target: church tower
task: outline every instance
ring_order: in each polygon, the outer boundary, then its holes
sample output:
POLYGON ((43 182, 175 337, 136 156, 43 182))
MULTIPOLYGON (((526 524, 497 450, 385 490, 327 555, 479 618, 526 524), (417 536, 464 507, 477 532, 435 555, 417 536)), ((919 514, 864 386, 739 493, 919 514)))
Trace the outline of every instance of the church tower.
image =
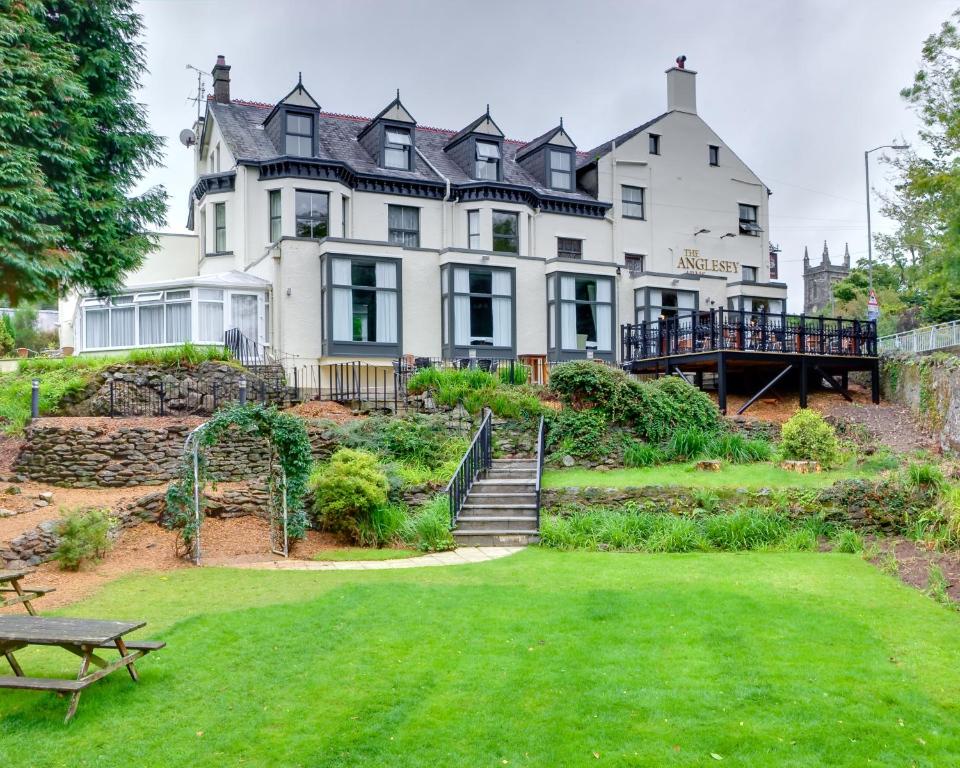
POLYGON ((811 266, 808 250, 805 246, 803 261, 804 293, 804 313, 808 315, 832 315, 834 311, 833 286, 848 276, 850 271, 850 260, 849 247, 846 243, 842 264, 835 264, 831 263, 827 242, 824 241, 821 262, 815 266, 811 266))

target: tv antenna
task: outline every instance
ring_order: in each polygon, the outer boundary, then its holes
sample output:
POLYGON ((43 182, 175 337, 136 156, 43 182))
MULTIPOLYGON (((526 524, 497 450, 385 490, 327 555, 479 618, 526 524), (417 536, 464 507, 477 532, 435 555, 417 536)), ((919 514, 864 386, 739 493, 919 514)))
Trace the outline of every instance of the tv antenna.
POLYGON ((196 103, 197 109, 197 120, 201 120, 202 106, 206 100, 206 85, 204 81, 204 77, 212 79, 212 74, 193 65, 188 63, 185 69, 197 72, 197 89, 195 97, 188 97, 187 101, 192 101, 196 103))

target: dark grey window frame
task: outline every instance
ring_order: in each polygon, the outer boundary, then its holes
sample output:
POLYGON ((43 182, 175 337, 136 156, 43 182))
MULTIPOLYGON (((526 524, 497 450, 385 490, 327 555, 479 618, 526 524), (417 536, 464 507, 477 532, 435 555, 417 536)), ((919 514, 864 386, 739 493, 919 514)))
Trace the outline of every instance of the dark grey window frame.
POLYGON ((719 145, 709 145, 708 150, 708 157, 709 165, 715 167, 719 167, 719 157, 720 149, 719 145))
POLYGON ((572 150, 556 148, 548 146, 545 153, 545 178, 551 189, 562 191, 573 191, 575 187, 575 167, 576 169, 574 154, 572 150), (556 186, 553 182, 553 176, 554 170, 552 166, 552 159, 554 154, 566 156, 569 166, 569 170, 563 171, 557 171, 557 173, 565 173, 569 178, 569 182, 567 186, 556 186))
POLYGON ((739 230, 741 234, 748 236, 759 237, 762 231, 759 225, 759 206, 751 204, 738 203, 739 230), (752 218, 743 216, 743 208, 752 210, 752 218))
POLYGON ((491 229, 492 239, 491 246, 492 252, 513 255, 519 255, 520 251, 520 215, 518 212, 494 209, 492 212, 491 229), (499 238, 504 240, 504 235, 498 235, 494 230, 496 223, 496 217, 499 215, 512 217, 516 222, 516 250, 510 251, 497 251, 495 247, 495 241, 499 238))
MULTIPOLYGON (((322 190, 301 189, 299 188, 295 190, 294 212, 295 210, 295 223, 294 234, 298 237, 302 237, 299 233, 299 223, 303 217, 300 217, 296 212, 297 205, 296 196, 300 194, 321 195, 325 196, 327 201, 326 210, 326 235, 319 237, 313 237, 310 239, 322 239, 330 236, 330 192, 322 190)), ((309 220, 314 221, 313 216, 309 220)))
POLYGON ((742 294, 736 296, 728 297, 728 309, 732 311, 739 311, 743 310, 748 316, 760 313, 750 310, 744 310, 744 300, 749 299, 752 301, 757 300, 767 302, 779 301, 784 310, 780 311, 767 313, 771 316, 775 317, 785 312, 786 302, 786 297, 767 297, 742 294))
POLYGON ((405 247, 411 247, 416 248, 420 247, 420 232, 421 212, 419 207, 415 206, 408 206, 396 204, 388 204, 388 242, 405 247), (390 223, 391 213, 395 209, 400 209, 402 219, 403 211, 414 211, 416 215, 416 228, 412 229, 392 227, 390 223), (402 236, 414 234, 416 242, 412 245, 405 242, 402 236), (394 240, 394 233, 399 233, 401 237, 400 241, 394 240))
POLYGON ((412 128, 391 124, 384 124, 382 130, 382 138, 381 165, 384 169, 409 171, 413 170, 414 141, 414 137, 412 128), (404 152, 406 162, 404 166, 387 165, 387 149, 397 150, 404 152), (409 143, 405 144, 397 144, 391 143, 388 139, 388 131, 406 133, 409 143))
POLYGON ((646 220, 647 201, 646 200, 646 188, 630 185, 621 185, 621 209, 623 218, 638 220, 646 220), (640 190, 640 201, 628 200, 625 198, 626 190, 640 190), (627 213, 627 205, 638 205, 642 212, 639 216, 627 213))
POLYGON ((469 250, 480 250, 480 240, 481 236, 480 229, 480 209, 467 210, 467 246, 469 250), (476 221, 476 232, 471 231, 471 218, 476 221), (471 241, 473 237, 476 237, 476 246, 473 245, 471 241))
POLYGON ((282 235, 282 189, 268 190, 268 241, 271 243, 277 242, 282 235), (273 209, 273 200, 277 200, 280 209, 278 213, 274 214, 273 209))
POLYGON ((502 142, 492 139, 475 138, 473 142, 473 178, 480 181, 501 181, 503 177, 503 149, 502 142), (489 158, 481 158, 479 152, 479 144, 490 145, 496 147, 498 155, 494 164, 489 158), (493 164, 496 170, 495 178, 490 178, 479 175, 479 168, 482 161, 486 168, 493 164))
POLYGON ((741 282, 757 282, 759 277, 759 267, 748 265, 741 265, 741 282), (752 270, 753 277, 747 277, 747 270, 752 270))
POLYGON ((562 277, 610 281, 611 287, 611 348, 610 352, 597 350, 593 352, 593 358, 615 363, 618 348, 617 303, 616 279, 612 276, 577 272, 554 272, 547 275, 547 280, 554 280, 554 298, 550 299, 549 285, 547 291, 547 312, 548 358, 552 361, 566 361, 587 359, 587 350, 571 350, 562 347, 561 306, 563 302, 560 297, 562 277), (550 340, 550 313, 553 313, 554 325, 554 338, 550 340))
POLYGON ((325 253, 322 257, 323 286, 321 292, 322 324, 322 351, 324 355, 335 356, 355 356, 399 358, 402 354, 403 344, 403 302, 402 279, 402 260, 398 258, 340 253, 325 253), (385 262, 394 264, 396 271, 396 289, 375 289, 395 291, 397 296, 397 342, 346 342, 333 340, 333 310, 332 291, 334 287, 332 279, 332 261, 336 258, 343 258, 355 262, 370 264, 385 262))
POLYGON ((316 153, 315 151, 316 135, 316 126, 313 114, 306 112, 301 112, 294 110, 283 110, 283 125, 284 155, 295 157, 314 157, 316 153), (309 138, 310 142, 310 153, 307 155, 299 154, 290 155, 288 151, 287 140, 289 136, 294 136, 299 139, 304 138, 309 138), (290 116, 304 118, 309 121, 309 133, 290 132, 289 127, 289 120, 290 116))
POLYGON ((227 249, 226 220, 226 202, 216 202, 214 205, 214 243, 215 253, 225 253, 227 249))
POLYGON ((572 238, 557 236, 557 257, 574 260, 582 260, 583 256, 583 238, 572 238), (577 243, 576 255, 566 255, 574 252, 573 249, 563 247, 565 243, 577 243))
POLYGON ((671 287, 665 288, 657 286, 646 286, 635 289, 634 294, 634 315, 636 323, 647 322, 653 322, 659 320, 659 315, 653 316, 652 311, 664 309, 663 304, 651 305, 650 300, 650 290, 670 291, 692 293, 694 297, 694 308, 683 311, 698 312, 700 305, 700 291, 684 288, 677 288, 671 287), (642 294, 642 302, 637 302, 637 297, 642 294))
POLYGON ((625 261, 624 266, 630 276, 633 277, 643 274, 646 270, 646 263, 647 259, 646 254, 624 253, 625 261), (632 260, 639 260, 640 264, 640 269, 638 270, 631 269, 629 261, 632 260))
POLYGON ((445 356, 451 359, 469 359, 472 351, 477 359, 500 359, 516 357, 517 339, 517 316, 516 271, 514 267, 495 266, 463 262, 447 262, 441 266, 441 292, 442 326, 445 337, 442 346, 445 356), (474 295, 454 292, 454 272, 458 267, 476 271, 504 271, 510 273, 511 283, 511 346, 460 346, 456 345, 454 296, 459 295, 474 295))
POLYGON ((661 134, 648 133, 648 146, 649 154, 654 155, 661 155, 661 134))

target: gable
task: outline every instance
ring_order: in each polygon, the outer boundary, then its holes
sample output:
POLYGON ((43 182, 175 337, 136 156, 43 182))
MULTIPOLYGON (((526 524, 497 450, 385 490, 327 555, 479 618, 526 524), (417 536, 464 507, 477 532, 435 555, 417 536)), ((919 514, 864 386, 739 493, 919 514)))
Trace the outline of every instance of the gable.
POLYGON ((319 105, 306 90, 302 86, 298 86, 280 102, 284 105, 303 107, 310 109, 320 109, 319 105))
POLYGON ((379 116, 383 119, 406 123, 415 124, 415 120, 400 102, 395 102, 379 116))
POLYGON ((495 137, 502 138, 505 136, 489 116, 485 116, 483 120, 472 129, 472 132, 495 136, 495 137))

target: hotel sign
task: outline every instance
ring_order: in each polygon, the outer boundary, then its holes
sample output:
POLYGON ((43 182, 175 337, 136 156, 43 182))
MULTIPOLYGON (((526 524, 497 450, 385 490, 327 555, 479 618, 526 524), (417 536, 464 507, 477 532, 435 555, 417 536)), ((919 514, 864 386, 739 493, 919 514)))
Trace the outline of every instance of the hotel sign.
POLYGON ((702 274, 708 272, 713 272, 729 274, 738 274, 740 270, 740 263, 732 260, 713 259, 700 256, 699 249, 684 249, 683 254, 678 258, 677 269, 702 274))

